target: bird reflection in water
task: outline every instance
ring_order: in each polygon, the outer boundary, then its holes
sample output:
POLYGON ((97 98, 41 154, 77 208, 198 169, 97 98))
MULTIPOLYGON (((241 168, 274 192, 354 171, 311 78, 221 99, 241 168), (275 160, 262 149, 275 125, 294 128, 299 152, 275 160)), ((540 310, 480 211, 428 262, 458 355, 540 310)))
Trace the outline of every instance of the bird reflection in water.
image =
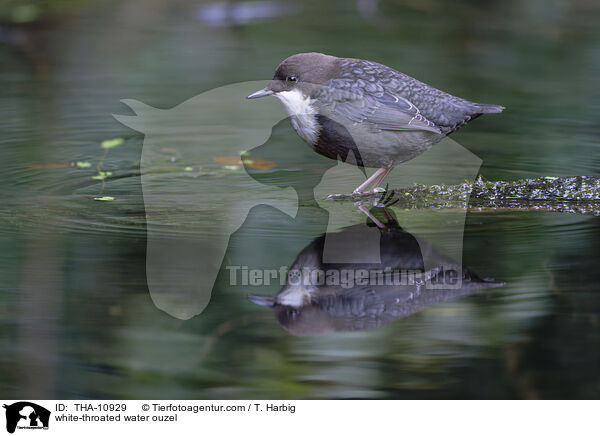
MULTIPOLYGON (((370 209, 359 207, 369 217, 367 226, 380 230, 380 263, 328 263, 323 261, 328 234, 318 237, 302 250, 291 267, 287 283, 276 296, 249 295, 250 302, 273 309, 277 320, 286 331, 295 336, 311 336, 337 331, 352 331, 379 328, 393 321, 410 315, 434 305, 473 294, 479 291, 505 285, 490 279, 482 279, 468 269, 431 247, 429 243, 415 237, 401 228, 392 214, 391 209, 376 207, 370 209), (302 272, 301 277, 293 277, 295 272, 302 272), (434 289, 429 288, 431 283, 437 284, 434 289), (309 274, 316 271, 322 274, 309 274)), ((343 228, 335 234, 337 238, 356 238, 359 233, 369 229, 362 224, 343 228)), ((356 251, 362 250, 362 246, 356 245, 356 251)))

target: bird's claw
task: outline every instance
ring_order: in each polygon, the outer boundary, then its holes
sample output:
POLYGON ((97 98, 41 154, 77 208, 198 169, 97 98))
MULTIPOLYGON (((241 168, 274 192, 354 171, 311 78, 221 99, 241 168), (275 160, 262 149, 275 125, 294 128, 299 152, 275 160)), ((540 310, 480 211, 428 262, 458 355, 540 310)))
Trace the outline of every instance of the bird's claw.
POLYGON ((347 200, 358 200, 358 204, 362 201, 369 201, 373 206, 382 207, 386 207, 399 201, 395 199, 394 190, 388 191, 387 185, 386 188, 380 187, 374 188, 367 191, 353 191, 352 194, 331 194, 327 196, 327 199, 347 200))
POLYGON ((352 198, 352 195, 344 194, 331 194, 327 196, 327 199, 345 199, 352 198))

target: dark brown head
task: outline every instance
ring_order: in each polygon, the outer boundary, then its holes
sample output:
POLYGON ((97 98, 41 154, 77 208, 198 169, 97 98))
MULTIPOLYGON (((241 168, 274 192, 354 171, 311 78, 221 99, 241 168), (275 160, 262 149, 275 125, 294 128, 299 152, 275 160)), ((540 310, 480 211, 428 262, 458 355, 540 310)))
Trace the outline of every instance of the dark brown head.
POLYGON ((319 53, 300 53, 289 57, 279 64, 274 74, 273 79, 267 87, 248 96, 247 98, 257 98, 275 94, 284 91, 290 91, 296 88, 301 89, 307 85, 321 84, 334 77, 338 66, 339 58, 319 53))

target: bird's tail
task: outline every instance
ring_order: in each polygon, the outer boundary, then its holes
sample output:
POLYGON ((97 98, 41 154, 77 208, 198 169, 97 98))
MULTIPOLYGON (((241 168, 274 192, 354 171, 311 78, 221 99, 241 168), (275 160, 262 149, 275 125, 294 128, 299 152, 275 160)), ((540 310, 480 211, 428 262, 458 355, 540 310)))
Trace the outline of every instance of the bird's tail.
POLYGON ((474 106, 475 112, 480 114, 491 113, 498 113, 502 112, 505 108, 505 107, 499 105, 475 103, 474 106))

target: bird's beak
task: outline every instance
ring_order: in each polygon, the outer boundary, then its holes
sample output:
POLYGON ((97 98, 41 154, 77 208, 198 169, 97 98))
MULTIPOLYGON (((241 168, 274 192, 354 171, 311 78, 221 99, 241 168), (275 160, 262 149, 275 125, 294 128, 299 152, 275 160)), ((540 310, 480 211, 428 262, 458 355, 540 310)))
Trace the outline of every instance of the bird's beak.
POLYGON ((267 88, 265 88, 263 89, 258 91, 251 94, 247 96, 247 99, 252 99, 259 98, 272 95, 275 93, 273 91, 267 88))

